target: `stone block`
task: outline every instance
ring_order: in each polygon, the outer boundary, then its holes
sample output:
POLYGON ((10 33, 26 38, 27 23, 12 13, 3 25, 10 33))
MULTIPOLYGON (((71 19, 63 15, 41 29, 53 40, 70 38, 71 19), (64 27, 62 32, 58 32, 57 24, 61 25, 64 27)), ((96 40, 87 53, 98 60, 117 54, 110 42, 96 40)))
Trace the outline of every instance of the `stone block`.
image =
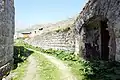
MULTIPOLYGON (((14 6, 14 4, 9 3, 12 1, 10 0, 5 0, 7 1, 3 0, 0 0, 0 80, 1 80, 1 79, 4 75, 11 70, 11 66, 13 65, 10 61, 14 60, 13 59, 13 39, 14 33, 13 35, 14 31, 14 11, 15 13, 14 9, 15 11, 14 6)), ((11 0, 13 1, 15 0, 11 0)))

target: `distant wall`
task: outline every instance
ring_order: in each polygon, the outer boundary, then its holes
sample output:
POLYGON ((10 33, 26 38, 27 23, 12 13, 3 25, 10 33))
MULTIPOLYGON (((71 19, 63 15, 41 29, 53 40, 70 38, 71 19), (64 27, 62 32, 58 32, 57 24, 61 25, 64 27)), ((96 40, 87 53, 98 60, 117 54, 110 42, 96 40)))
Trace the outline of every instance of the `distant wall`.
POLYGON ((52 32, 44 33, 35 37, 28 40, 26 41, 29 43, 35 46, 38 46, 44 49, 51 49, 49 48, 60 50, 74 51, 75 44, 74 43, 74 35, 72 30, 68 30, 70 31, 60 31, 56 32, 58 31, 54 32, 56 31, 52 32))
POLYGON ((11 70, 13 59, 13 41, 14 37, 13 39, 14 31, 14 12, 15 14, 14 9, 14 0, 0 0, 0 80, 1 80, 2 76, 3 76, 8 72, 11 70))
POLYGON ((88 0, 88 2, 83 9, 76 20, 74 24, 75 32, 75 36, 70 37, 72 33, 68 31, 69 32, 60 32, 44 34, 40 36, 38 36, 30 40, 29 42, 34 45, 37 46, 44 48, 44 49, 49 48, 61 49, 66 50, 70 50, 74 51, 75 48, 75 53, 79 53, 82 56, 86 58, 92 58, 93 60, 93 57, 108 60, 113 60, 120 61, 120 7, 120 1, 118 0, 88 0))

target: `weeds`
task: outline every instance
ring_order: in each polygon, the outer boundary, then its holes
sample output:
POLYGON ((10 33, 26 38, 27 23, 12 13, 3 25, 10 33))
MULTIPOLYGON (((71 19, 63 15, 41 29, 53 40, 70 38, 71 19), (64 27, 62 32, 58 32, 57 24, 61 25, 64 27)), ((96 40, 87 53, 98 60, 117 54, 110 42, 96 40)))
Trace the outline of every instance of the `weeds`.
POLYGON ((79 56, 75 56, 73 52, 68 52, 60 50, 55 50, 51 49, 45 50, 38 47, 34 47, 28 44, 24 43, 25 46, 26 44, 26 47, 34 49, 42 52, 45 53, 56 56, 58 58, 62 60, 67 62, 69 66, 74 70, 71 71, 76 72, 73 74, 77 74, 75 75, 82 77, 80 76, 85 76, 80 80, 120 80, 120 64, 119 62, 111 61, 113 62, 108 61, 104 61, 98 60, 87 61, 78 57, 79 56))
POLYGON ((58 73, 60 73, 56 66, 54 65, 49 61, 42 55, 38 53, 28 49, 26 48, 31 48, 36 50, 38 51, 42 51, 40 48, 34 47, 25 43, 21 40, 17 40, 16 42, 15 40, 14 53, 14 71, 13 69, 11 73, 14 74, 14 75, 11 80, 22 80, 25 76, 27 72, 27 68, 29 65, 29 61, 26 59, 30 56, 36 57, 35 58, 35 59, 37 63, 37 70, 36 74, 38 79, 47 80, 60 80, 59 78, 60 74, 58 73))

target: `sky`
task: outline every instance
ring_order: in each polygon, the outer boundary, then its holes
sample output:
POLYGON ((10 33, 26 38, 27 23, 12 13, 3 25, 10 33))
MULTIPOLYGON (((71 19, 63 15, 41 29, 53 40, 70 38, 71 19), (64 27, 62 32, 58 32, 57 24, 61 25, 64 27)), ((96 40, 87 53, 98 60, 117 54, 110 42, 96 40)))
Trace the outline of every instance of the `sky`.
POLYGON ((53 23, 54 23, 58 21, 64 20, 68 18, 70 18, 76 15, 81 11, 85 4, 88 0, 15 0, 15 24, 16 28, 23 29, 31 26, 37 24, 53 23))

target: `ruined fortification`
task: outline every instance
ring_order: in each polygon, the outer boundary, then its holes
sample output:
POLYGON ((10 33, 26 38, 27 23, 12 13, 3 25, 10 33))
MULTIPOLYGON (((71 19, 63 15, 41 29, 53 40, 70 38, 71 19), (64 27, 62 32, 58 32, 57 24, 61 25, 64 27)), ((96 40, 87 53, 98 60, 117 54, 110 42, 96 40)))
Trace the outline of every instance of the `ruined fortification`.
MULTIPOLYGON (((74 24, 73 28, 75 28, 75 32, 73 29, 74 34, 74 36, 73 38, 69 38, 72 36, 69 36, 68 42, 71 41, 72 41, 72 43, 68 43, 64 44, 63 48, 62 48, 62 44, 58 45, 60 39, 61 44, 62 43, 64 42, 67 36, 65 34, 67 33, 56 33, 49 35, 50 36, 44 35, 41 39, 43 40, 38 39, 36 40, 36 44, 37 44, 41 47, 53 48, 54 45, 54 48, 59 49, 64 49, 64 46, 73 45, 72 50, 75 51, 76 54, 78 54, 83 57, 87 59, 90 58, 97 58, 105 60, 113 60, 120 61, 120 1, 118 0, 89 0, 88 2, 83 9, 79 15, 74 23, 74 24), (59 34, 64 34, 63 38, 60 38, 59 34), (56 40, 55 41, 55 36, 57 36, 56 40), (56 44, 57 42, 57 46, 56 44), (59 47, 60 45, 61 47, 59 47), (43 44, 44 43, 46 44, 43 44)), ((66 48, 68 50, 72 48, 66 48)), ((34 45, 34 42, 33 43, 34 45)))
POLYGON ((14 10, 15 12, 14 7, 14 0, 0 0, 0 80, 2 77, 3 76, 11 70, 13 59, 13 43, 14 27, 14 15, 15 13, 14 10))
POLYGON ((74 42, 75 44, 74 40, 75 42, 74 38, 74 34, 72 30, 70 29, 68 30, 64 31, 66 30, 62 31, 55 31, 51 32, 43 33, 40 35, 38 35, 34 37, 31 39, 27 40, 28 43, 33 45, 36 46, 40 47, 44 49, 49 49, 53 48, 51 49, 63 50, 70 51, 74 52, 75 50, 74 51, 75 47, 74 42))
POLYGON ((31 31, 32 38, 28 39, 29 40, 25 41, 35 46, 42 47, 40 48, 46 49, 50 49, 50 48, 59 50, 63 50, 70 51, 74 52, 75 47, 74 42, 75 44, 74 40, 75 42, 74 38, 75 40, 74 35, 74 33, 72 25, 74 22, 76 18, 77 17, 72 18, 68 18, 67 20, 60 21, 56 23, 52 24, 40 25, 35 26, 32 28, 37 27, 35 30, 31 31))
POLYGON ((80 14, 75 23, 76 33, 76 52, 81 53, 81 57, 82 56, 86 58, 91 58, 96 57, 104 59, 108 59, 113 60, 120 61, 120 0, 89 0, 89 1, 86 5, 83 10, 80 14))

